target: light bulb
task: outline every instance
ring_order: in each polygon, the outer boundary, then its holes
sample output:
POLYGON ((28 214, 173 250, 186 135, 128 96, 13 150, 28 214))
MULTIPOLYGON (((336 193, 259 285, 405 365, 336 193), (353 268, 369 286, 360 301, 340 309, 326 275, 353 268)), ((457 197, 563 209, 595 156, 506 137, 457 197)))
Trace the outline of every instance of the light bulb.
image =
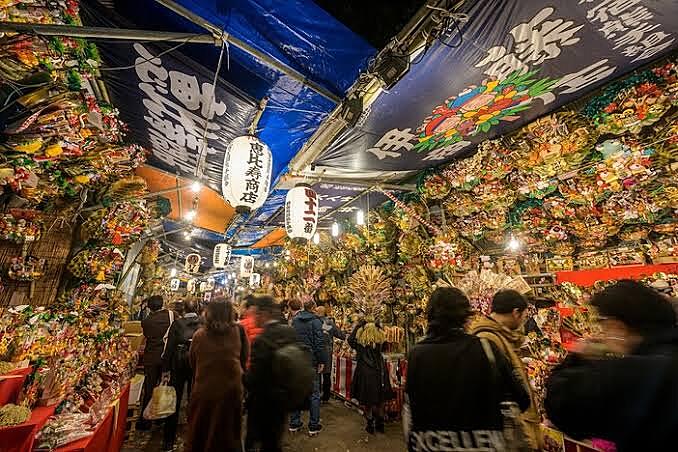
POLYGON ((315 233, 313 237, 313 243, 317 245, 320 243, 320 237, 319 233, 315 233))
POLYGON ((356 216, 356 221, 357 225, 361 226, 365 224, 365 215, 363 210, 361 209, 357 211, 356 216))
POLYGON ((176 277, 177 273, 177 269, 176 268, 172 268, 170 272, 170 276, 172 277, 176 277))
POLYGON ((518 240, 513 236, 512 235, 507 245, 507 249, 511 251, 517 251, 521 248, 521 244, 519 240, 518 240))
POLYGON ((339 234, 339 226, 336 222, 332 224, 331 230, 331 234, 333 237, 337 237, 339 234))
POLYGON ((193 221, 195 218, 197 214, 198 213, 194 210, 189 210, 185 215, 185 219, 188 221, 193 221))
POLYGON ((190 187, 192 192, 197 194, 198 193, 200 192, 202 188, 202 184, 198 181, 194 181, 191 185, 190 187))
POLYGON ((267 262, 265 265, 266 268, 270 268, 271 264, 270 262, 267 262))
POLYGON ((236 274, 234 271, 231 275, 232 278, 236 278, 236 274))

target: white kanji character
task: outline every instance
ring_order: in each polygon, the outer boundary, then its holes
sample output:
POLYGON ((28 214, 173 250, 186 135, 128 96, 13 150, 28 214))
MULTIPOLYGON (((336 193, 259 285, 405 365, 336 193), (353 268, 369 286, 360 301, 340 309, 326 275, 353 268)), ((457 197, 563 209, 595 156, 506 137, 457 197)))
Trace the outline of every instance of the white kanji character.
POLYGON ((371 148, 366 151, 372 153, 382 160, 386 157, 397 158, 400 156, 400 152, 388 152, 403 149, 409 152, 415 144, 410 142, 416 136, 410 133, 411 129, 407 128, 402 130, 395 128, 384 134, 380 140, 371 148))
POLYGON ((517 71, 521 73, 526 72, 529 68, 525 63, 520 60, 512 53, 507 53, 505 46, 496 46, 489 49, 486 57, 474 66, 477 67, 481 67, 493 62, 493 64, 485 70, 483 74, 499 79, 503 79, 511 73, 517 71))
POLYGON ((587 18, 593 23, 598 22, 607 22, 609 19, 609 15, 617 16, 627 9, 638 4, 641 0, 604 0, 595 7, 587 11, 587 18))
POLYGON ((609 60, 603 59, 584 68, 579 71, 563 76, 554 87, 563 87, 567 88, 559 93, 562 94, 574 93, 592 84, 596 83, 605 79, 617 69, 616 65, 611 67, 606 64, 609 60))
POLYGON ((669 47, 676 40, 674 38, 659 45, 665 38, 671 36, 669 34, 659 31, 647 36, 641 43, 646 49, 637 57, 632 61, 634 62, 649 58, 669 47))
POLYGON ((629 11, 619 16, 619 17, 627 27, 632 27, 636 26, 644 21, 649 21, 654 17, 653 13, 644 6, 639 6, 632 11, 629 11))
POLYGON ((158 131, 169 140, 170 140, 177 144, 178 146, 185 147, 187 141, 186 130, 179 124, 175 124, 172 120, 159 117, 155 112, 149 110, 150 116, 144 116, 145 121, 152 127, 158 131))
POLYGON ((227 108, 225 104, 221 101, 217 101, 213 94, 214 86, 210 83, 202 83, 202 90, 204 98, 210 100, 207 102, 202 104, 201 114, 205 117, 209 119, 213 119, 215 112, 217 116, 221 116, 225 113, 227 108), (213 107, 209 112, 210 105, 213 107))
POLYGON ((645 33, 653 30, 660 26, 657 24, 652 24, 645 23, 635 28, 630 30, 619 38, 615 40, 615 44, 614 49, 629 45, 638 43, 643 37, 645 33))
POLYGON ((171 91, 175 98, 181 102, 188 109, 193 111, 199 108, 203 100, 199 82, 195 76, 191 76, 179 71, 170 71, 169 74, 171 84, 170 87, 171 91))
POLYGON ((352 206, 347 206, 337 209, 337 212, 342 213, 350 213, 354 211, 358 210, 358 207, 352 206))
POLYGON ((621 20, 615 20, 609 21, 604 23, 603 27, 598 30, 603 33, 607 39, 613 38, 618 34, 615 32, 625 31, 628 29, 623 25, 621 20))
POLYGON ((543 9, 529 22, 520 24, 510 31, 516 41, 515 50, 520 60, 533 62, 536 66, 548 59, 556 58, 561 52, 561 48, 577 43, 580 39, 574 37, 575 33, 583 27, 583 25, 571 28, 574 22, 561 19, 543 21, 554 12, 554 8, 548 7, 543 9), (538 30, 536 27, 541 24, 538 30))
POLYGON ((445 160, 459 153, 463 149, 470 145, 472 143, 468 141, 459 141, 459 142, 428 152, 422 160, 427 161, 445 160))
POLYGON ((627 57, 634 57, 641 53, 645 48, 644 46, 640 45, 632 45, 622 50, 622 55, 626 56, 627 57))
POLYGON ((154 56, 140 44, 136 43, 133 47, 140 56, 135 61, 135 70, 137 75, 142 82, 158 84, 164 92, 163 94, 167 94, 167 90, 163 89, 167 87, 166 79, 167 81, 168 72, 162 65, 161 59, 154 56), (156 76, 152 78, 149 74, 156 76))

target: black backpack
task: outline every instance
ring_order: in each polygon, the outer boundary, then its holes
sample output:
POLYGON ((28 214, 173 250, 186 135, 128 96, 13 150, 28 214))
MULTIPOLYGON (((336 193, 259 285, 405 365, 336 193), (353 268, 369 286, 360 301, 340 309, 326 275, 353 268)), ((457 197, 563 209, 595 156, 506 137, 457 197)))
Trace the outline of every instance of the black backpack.
POLYGON ((272 374, 278 400, 286 411, 292 411, 306 408, 311 397, 316 370, 313 366, 310 350, 302 344, 296 342, 281 344, 274 344, 268 343, 274 350, 272 356, 272 374))

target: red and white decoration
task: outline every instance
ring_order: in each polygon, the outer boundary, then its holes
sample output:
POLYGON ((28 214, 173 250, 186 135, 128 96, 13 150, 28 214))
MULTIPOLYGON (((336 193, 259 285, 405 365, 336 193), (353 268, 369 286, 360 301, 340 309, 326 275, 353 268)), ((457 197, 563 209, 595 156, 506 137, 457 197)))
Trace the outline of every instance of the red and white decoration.
POLYGON ((229 145, 225 153, 222 180, 222 192, 225 200, 239 213, 246 213, 262 206, 269 193, 272 167, 272 155, 269 147, 254 136, 241 136, 233 140, 229 145))
POLYGON ((308 184, 299 184, 287 192, 285 206, 285 227, 287 234, 290 238, 305 241, 310 240, 315 233, 317 227, 319 207, 317 194, 308 184))
POLYGON ((253 272, 254 266, 254 256, 242 256, 240 263, 240 278, 250 278, 253 272))

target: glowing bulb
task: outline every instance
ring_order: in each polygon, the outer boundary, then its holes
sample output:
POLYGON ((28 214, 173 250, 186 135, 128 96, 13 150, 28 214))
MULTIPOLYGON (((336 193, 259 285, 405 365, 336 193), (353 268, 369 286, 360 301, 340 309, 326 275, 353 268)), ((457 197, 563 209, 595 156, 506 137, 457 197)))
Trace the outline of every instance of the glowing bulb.
POLYGON ((512 235, 507 245, 507 249, 511 251, 518 251, 521 247, 521 243, 513 236, 512 235))
POLYGON ((267 262, 265 265, 266 268, 270 268, 271 264, 270 262, 267 262))
POLYGON ((202 188, 202 184, 198 181, 194 181, 191 185, 190 187, 192 192, 197 194, 198 193, 200 192, 202 188))
POLYGON ((170 272, 170 276, 172 277, 176 277, 177 273, 177 269, 176 268, 172 268, 170 272))
POLYGON ((319 233, 316 233, 313 237, 313 243, 317 245, 320 243, 320 237, 319 233))
POLYGON ((232 278, 236 278, 236 274, 234 271, 231 275, 232 278))
POLYGON ((339 226, 336 222, 332 224, 331 230, 331 234, 333 237, 337 237, 339 234, 339 226))
POLYGON ((356 223, 361 226, 365 224, 365 216, 364 211, 360 209, 360 210, 357 211, 356 216, 356 223))
POLYGON ((197 212, 194 210, 189 210, 185 215, 185 219, 188 221, 193 221, 197 215, 197 212))

